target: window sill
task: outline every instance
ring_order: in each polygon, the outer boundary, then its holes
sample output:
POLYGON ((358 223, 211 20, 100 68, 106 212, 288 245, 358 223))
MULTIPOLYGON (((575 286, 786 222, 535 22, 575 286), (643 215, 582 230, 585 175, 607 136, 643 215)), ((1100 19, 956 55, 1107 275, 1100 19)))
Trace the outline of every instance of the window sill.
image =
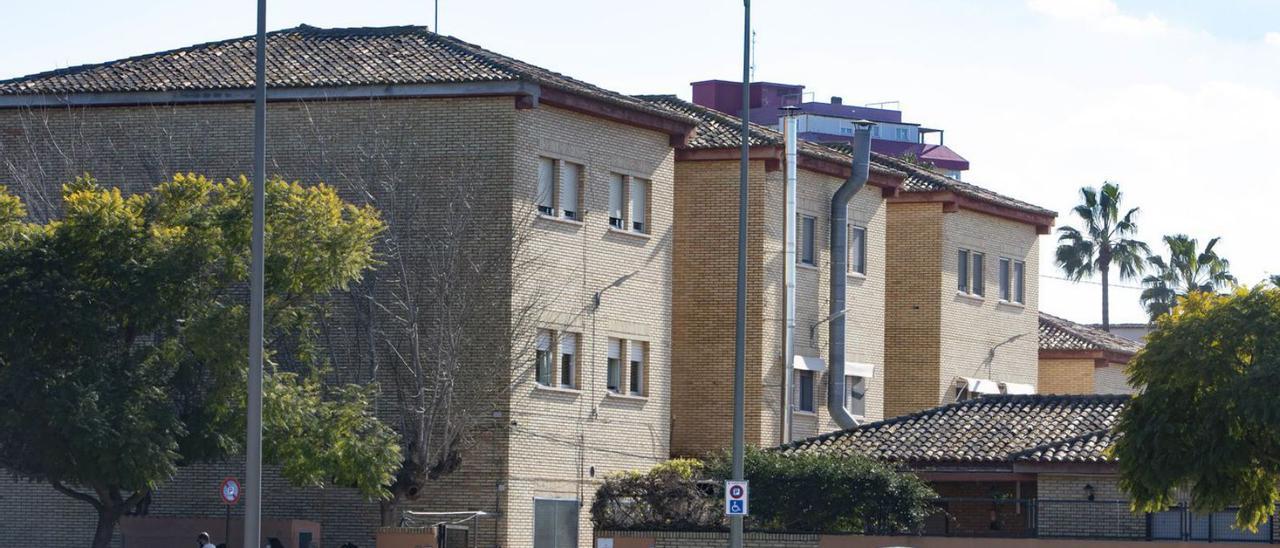
POLYGON ((806 411, 798 409, 793 409, 792 414, 795 415, 805 417, 817 417, 817 413, 814 411, 806 411))
POLYGON ((856 272, 851 272, 847 274, 848 278, 853 279, 864 280, 868 278, 865 274, 856 272))
POLYGON ((581 394, 581 389, 557 386, 549 386, 535 383, 535 390, 540 391, 576 395, 581 394))
POLYGON ((973 301, 978 302, 982 302, 986 300, 984 296, 958 291, 956 293, 957 296, 973 301))
POLYGON ((544 214, 538 214, 536 218, 540 220, 559 223, 574 226, 584 226, 585 222, 577 220, 568 219, 563 217, 546 215, 544 214))
POLYGON ((818 271, 819 267, 818 266, 805 263, 797 263, 796 265, 797 269, 802 270, 818 271))
POLYGON ((651 234, 621 229, 611 226, 607 229, 609 233, 618 234, 640 239, 648 240, 652 238, 651 234))
POLYGON ((1024 309, 1026 307, 1025 303, 1020 303, 1012 301, 1000 300, 996 303, 1000 306, 1005 307, 1020 309, 1024 309))
POLYGON ((627 393, 627 394, 611 391, 606 391, 606 397, 608 398, 629 401, 641 402, 648 401, 648 396, 632 394, 627 393))

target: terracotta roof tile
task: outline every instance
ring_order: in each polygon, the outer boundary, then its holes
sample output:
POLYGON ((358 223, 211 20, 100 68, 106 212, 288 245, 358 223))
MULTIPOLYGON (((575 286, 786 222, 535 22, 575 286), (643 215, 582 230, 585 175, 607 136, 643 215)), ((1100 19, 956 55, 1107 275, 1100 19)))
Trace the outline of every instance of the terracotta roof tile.
POLYGON ((882 460, 917 464, 930 463, 1012 463, 1028 450, 1061 444, 1079 437, 1111 429, 1130 396, 1125 395, 996 395, 973 399, 796 442, 779 448, 785 452, 833 452, 839 454, 862 454, 882 460))
MULTIPOLYGON (((268 33, 268 87, 287 88, 518 81, 531 82, 688 123, 692 120, 627 96, 482 48, 450 36, 437 35, 419 26, 326 29, 305 25, 268 33)), ((247 36, 148 54, 109 62, 67 68, 0 81, 0 95, 61 95, 85 93, 251 89, 254 85, 255 36, 247 36)))
POLYGON ((1118 436, 1109 430, 1100 430, 1061 441, 1035 447, 1015 454, 1014 460, 1020 462, 1051 463, 1111 463, 1116 461, 1107 452, 1118 436))
POLYGON ((1040 350, 1057 351, 1083 351, 1100 350, 1114 352, 1130 356, 1134 355, 1144 346, 1140 343, 1114 335, 1105 331, 1077 323, 1042 312, 1039 313, 1039 338, 1040 350))

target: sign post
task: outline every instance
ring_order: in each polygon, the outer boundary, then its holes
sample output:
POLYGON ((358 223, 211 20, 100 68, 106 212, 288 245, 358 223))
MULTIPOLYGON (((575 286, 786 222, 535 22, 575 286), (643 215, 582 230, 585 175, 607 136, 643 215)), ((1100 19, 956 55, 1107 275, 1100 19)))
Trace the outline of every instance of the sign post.
POLYGON ((747 481, 737 481, 729 480, 725 482, 725 511, 727 516, 735 516, 740 517, 748 515, 749 486, 747 481))
POLYGON ((224 541, 227 547, 230 548, 231 544, 230 539, 230 530, 231 508, 239 501, 241 490, 240 485, 235 478, 225 478, 220 487, 220 496, 226 507, 226 515, 224 525, 224 541))

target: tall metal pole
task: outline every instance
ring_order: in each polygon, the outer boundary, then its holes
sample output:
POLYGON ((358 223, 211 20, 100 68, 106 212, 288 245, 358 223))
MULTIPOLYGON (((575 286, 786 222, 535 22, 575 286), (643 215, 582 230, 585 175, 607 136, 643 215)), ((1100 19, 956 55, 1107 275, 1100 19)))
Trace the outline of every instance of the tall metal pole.
POLYGON ((439 34, 438 19, 438 14, 439 0, 435 0, 434 5, 434 12, 433 27, 431 31, 439 34))
MULTIPOLYGON (((749 150, 749 99, 751 46, 750 0, 744 0, 743 69, 741 127, 741 149, 738 216, 738 233, 735 338, 733 441, 732 456, 733 480, 744 480, 745 376, 745 324, 746 300, 748 184, 749 150)), ((743 548, 743 517, 735 515, 730 519, 730 548, 743 548)))
POLYGON ((262 439, 263 323, 264 279, 265 181, 266 79, 266 0, 258 0, 256 52, 255 99, 253 209, 253 222, 251 246, 249 354, 246 446, 246 479, 243 489, 245 501, 243 548, 258 548, 260 541, 260 525, 262 494, 262 439))

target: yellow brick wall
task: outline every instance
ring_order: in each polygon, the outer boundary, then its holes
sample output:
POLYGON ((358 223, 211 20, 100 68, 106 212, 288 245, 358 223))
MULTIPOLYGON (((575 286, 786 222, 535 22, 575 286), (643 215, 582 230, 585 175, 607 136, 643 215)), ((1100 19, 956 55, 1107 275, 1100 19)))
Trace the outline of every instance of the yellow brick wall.
MULTIPOLYGON (((672 452, 676 455, 701 455, 727 448, 731 440, 735 318, 739 164, 735 161, 680 161, 676 165, 674 293, 680 297, 673 302, 672 427, 672 452)), ((761 379, 765 317, 761 288, 764 283, 763 237, 766 172, 762 160, 750 163, 750 187, 748 229, 748 282, 745 365, 748 379, 761 379)), ((746 417, 761 417, 763 388, 758 381, 746 383, 746 417)), ((745 438, 748 443, 759 445, 773 442, 762 437, 760 420, 746 421, 745 438)))
POLYGON ((1079 359, 1058 359, 1040 358, 1039 365, 1037 392, 1045 394, 1095 394, 1094 371, 1095 367, 1093 358, 1079 359))
POLYGON ((514 199, 515 231, 532 235, 530 253, 538 265, 515 299, 517 305, 532 298, 542 305, 541 326, 578 333, 578 391, 549 390, 537 387, 532 362, 523 363, 511 391, 512 422, 504 520, 508 546, 531 546, 534 498, 579 499, 579 546, 591 546, 589 511, 597 485, 606 474, 649 467, 669 457, 670 420, 671 290, 674 208, 674 154, 666 135, 547 106, 534 109, 517 111, 514 199), (558 158, 585 166, 581 208, 585 213, 581 225, 534 218, 538 156, 558 158), (651 180, 647 236, 611 232, 608 221, 609 183, 612 172, 651 180), (647 396, 641 399, 606 394, 608 338, 647 342, 647 396), (593 307, 593 294, 602 291, 599 310, 593 307))
POLYGON ((906 203, 890 202, 888 206, 885 314, 885 386, 884 416, 891 417, 935 406, 939 400, 937 387, 940 381, 941 343, 940 336, 943 277, 940 247, 943 240, 943 212, 941 203, 906 203))
POLYGON ((957 212, 944 214, 944 241, 941 251, 942 269, 941 368, 938 388, 939 404, 957 376, 991 379, 998 382, 1014 382, 1036 386, 1038 369, 1038 235, 1034 226, 962 209, 957 212), (957 251, 962 248, 985 253, 984 268, 985 297, 980 300, 956 294, 957 251), (997 270, 999 257, 1025 261, 1025 305, 1000 302, 997 270))

